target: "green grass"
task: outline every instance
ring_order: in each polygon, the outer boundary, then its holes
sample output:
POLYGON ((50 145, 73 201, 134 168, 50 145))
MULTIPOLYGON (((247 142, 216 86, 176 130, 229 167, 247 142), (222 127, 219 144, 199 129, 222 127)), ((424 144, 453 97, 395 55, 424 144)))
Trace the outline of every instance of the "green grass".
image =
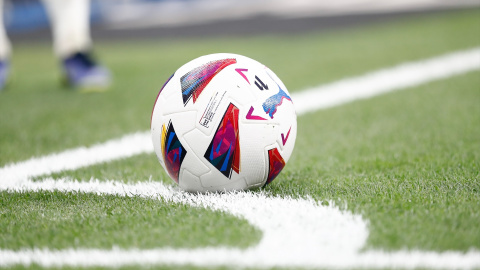
MULTIPOLYGON (((369 220, 370 233, 367 248, 394 250, 405 248, 438 251, 480 249, 480 210, 480 105, 480 75, 478 71, 464 75, 298 117, 298 135, 295 151, 284 171, 267 189, 274 194, 301 196, 309 195, 318 200, 332 200, 369 220)), ((159 88, 174 70, 187 61, 200 55, 216 52, 232 52, 246 55, 266 64, 279 75, 292 92, 308 87, 404 62, 431 57, 447 52, 480 46, 480 10, 473 10, 439 15, 422 16, 415 19, 321 34, 299 34, 293 37, 277 36, 234 38, 164 40, 117 44, 109 43, 98 44, 98 53, 115 74, 115 86, 108 93, 87 95, 61 89, 57 84, 57 68, 48 46, 18 46, 14 52, 15 79, 8 90, 0 95, 0 166, 32 157, 83 145, 89 145, 136 131, 148 130, 152 106, 159 88)), ((16 194, 1 192, 0 197, 0 248, 17 249, 24 247, 98 247, 107 248, 112 246, 148 248, 158 246, 193 247, 208 245, 231 245, 245 247, 258 241, 260 233, 243 221, 224 214, 146 199, 71 193, 48 192, 16 194)), ((54 174, 54 178, 67 177, 83 180, 92 178, 131 181, 169 181, 152 153, 71 171, 54 174)))
MULTIPOLYGON (((68 178, 86 180, 90 180, 92 177, 98 179, 120 180, 128 182, 133 182, 146 181, 150 179, 158 181, 162 181, 165 179, 167 183, 174 183, 170 179, 168 175, 163 169, 159 163, 155 153, 143 154, 130 158, 117 160, 106 163, 102 163, 84 168, 78 169, 73 171, 69 170, 51 174, 51 177, 56 179, 63 178, 68 178)), ((34 180, 41 180, 45 178, 45 176, 34 177, 34 180)))
POLYGON ((387 95, 300 117, 296 150, 289 163, 286 171, 270 189, 279 194, 315 195, 318 199, 340 199, 347 204, 349 209, 362 214, 370 221, 369 247, 393 249, 410 248, 429 250, 467 250, 472 247, 480 248, 480 232, 476 224, 480 224, 480 213, 477 209, 480 202, 480 111, 480 71, 466 75, 387 95), (310 145, 320 145, 314 148, 310 145))
POLYGON ((261 235, 259 231, 251 226, 244 220, 240 220, 222 212, 200 209, 186 206, 182 204, 174 204, 161 200, 132 197, 106 196, 73 192, 66 193, 60 192, 40 192, 14 193, 0 192, 0 225, 2 229, 0 233, 0 248, 6 249, 39 248, 64 249, 69 248, 98 248, 109 249, 113 247, 129 248, 183 247, 190 248, 208 246, 232 246, 244 248, 256 243, 261 235))

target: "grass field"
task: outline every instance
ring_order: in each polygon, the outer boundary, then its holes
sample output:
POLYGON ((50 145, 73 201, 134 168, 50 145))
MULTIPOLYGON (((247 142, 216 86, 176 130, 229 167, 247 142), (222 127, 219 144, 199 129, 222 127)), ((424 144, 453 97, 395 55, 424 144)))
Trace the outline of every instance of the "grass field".
MULTIPOLYGON (((298 118, 298 133, 295 150, 287 166, 274 182, 265 188, 270 195, 301 197, 309 196, 320 202, 330 201, 368 220, 369 235, 365 249, 397 250, 466 251, 480 247, 480 71, 465 74, 377 97, 303 115, 298 118)), ((419 60, 480 45, 480 9, 424 16, 377 25, 366 26, 326 33, 313 33, 282 36, 144 41, 117 43, 102 42, 96 44, 98 53, 114 74, 115 83, 110 92, 99 94, 81 94, 59 87, 59 71, 48 44, 16 45, 13 61, 14 75, 9 88, 0 94, 0 166, 80 146, 88 146, 133 132, 148 130, 152 106, 159 89, 174 70, 189 60, 208 53, 229 52, 246 55, 268 65, 283 81, 292 92, 409 61, 419 60)), ((246 221, 221 212, 135 197, 102 196, 89 193, 37 192, 14 193, 3 190, 0 194, 0 249, 11 250, 38 248, 60 249, 71 248, 131 248, 228 246, 246 248, 259 242, 262 233, 246 221)), ((87 182, 91 178, 137 182, 149 180, 171 182, 152 153, 100 164, 76 170, 35 177, 36 182, 46 177, 76 179, 87 182)))

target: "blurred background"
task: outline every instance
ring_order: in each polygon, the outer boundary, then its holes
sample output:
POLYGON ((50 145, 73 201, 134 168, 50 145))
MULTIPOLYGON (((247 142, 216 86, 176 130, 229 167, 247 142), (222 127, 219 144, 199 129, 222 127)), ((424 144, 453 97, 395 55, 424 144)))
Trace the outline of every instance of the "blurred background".
MULTIPOLYGON (((131 38, 153 38, 179 36, 230 35, 246 35, 268 33, 292 33, 300 31, 313 31, 358 25, 364 23, 380 22, 400 17, 450 10, 466 9, 480 6, 480 0, 364 0, 318 1, 310 0, 289 1, 285 0, 114 0, 91 0, 91 10, 92 32, 94 39, 131 38)), ((49 39, 49 21, 44 7, 40 0, 6 0, 4 10, 6 27, 12 41, 49 39)))

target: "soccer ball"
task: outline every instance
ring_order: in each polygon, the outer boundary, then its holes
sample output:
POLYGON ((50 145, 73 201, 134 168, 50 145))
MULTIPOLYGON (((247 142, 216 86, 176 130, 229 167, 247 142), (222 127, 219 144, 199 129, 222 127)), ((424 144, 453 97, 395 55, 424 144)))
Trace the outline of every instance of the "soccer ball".
POLYGON ((184 190, 195 192, 241 190, 264 186, 272 182, 285 166, 293 151, 297 132, 296 115, 292 100, 284 84, 269 68, 254 60, 241 55, 223 53, 203 56, 189 62, 178 69, 167 81, 158 94, 151 117, 151 132, 154 149, 160 163, 174 181, 184 190))

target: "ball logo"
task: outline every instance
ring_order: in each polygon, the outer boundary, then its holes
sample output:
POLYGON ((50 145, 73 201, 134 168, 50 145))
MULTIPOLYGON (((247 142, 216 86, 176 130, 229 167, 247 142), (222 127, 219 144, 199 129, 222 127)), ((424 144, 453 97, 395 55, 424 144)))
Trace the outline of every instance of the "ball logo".
POLYGON ((262 90, 267 90, 269 89, 267 84, 266 84, 257 76, 255 76, 255 84, 258 88, 259 90, 264 91, 262 90))
POLYGON ((208 84, 218 73, 226 67, 237 62, 235 58, 228 58, 226 59, 216 60, 195 68, 181 77, 180 79, 182 92, 184 107, 193 96, 193 103, 195 103, 197 99, 208 84))
POLYGON ((223 174, 230 179, 232 170, 239 174, 240 170, 240 156, 239 133, 239 125, 238 120, 239 114, 239 110, 234 104, 230 103, 220 123, 208 148, 204 155, 205 158, 223 174))
POLYGON ((279 92, 276 94, 268 98, 262 105, 264 110, 270 117, 272 119, 274 118, 274 114, 277 112, 277 108, 282 105, 284 99, 291 101, 291 100, 290 96, 286 94, 284 90, 282 90, 279 86, 279 92))
POLYGON ((248 79, 244 73, 245 72, 249 71, 247 70, 249 69, 242 68, 238 68, 236 69, 235 69, 238 73, 239 74, 248 82, 249 85, 250 83, 248 79))
POLYGON ((161 148, 166 168, 170 176, 178 183, 179 181, 179 173, 181 165, 187 153, 186 149, 182 145, 179 140, 171 122, 170 121, 166 129, 164 124, 162 125, 161 140, 161 148))
POLYGON ((254 108, 255 107, 251 106, 246 116, 246 119, 251 120, 268 120, 260 116, 254 115, 253 114, 254 108))
POLYGON ((290 134, 291 128, 292 127, 290 127, 285 137, 284 133, 281 134, 282 142, 282 143, 284 147, 286 143, 290 134))

